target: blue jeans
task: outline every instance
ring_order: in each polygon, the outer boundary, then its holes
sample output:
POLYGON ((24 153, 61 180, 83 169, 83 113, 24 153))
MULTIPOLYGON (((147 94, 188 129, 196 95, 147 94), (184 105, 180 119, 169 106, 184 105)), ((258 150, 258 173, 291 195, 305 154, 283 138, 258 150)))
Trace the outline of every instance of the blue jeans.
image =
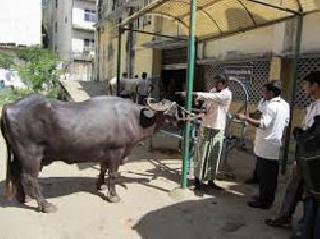
POLYGON ((309 196, 311 197, 307 197, 304 201, 304 214, 302 228, 302 238, 305 239, 319 239, 320 237, 320 212, 319 203, 318 201, 313 198, 315 197, 309 196))

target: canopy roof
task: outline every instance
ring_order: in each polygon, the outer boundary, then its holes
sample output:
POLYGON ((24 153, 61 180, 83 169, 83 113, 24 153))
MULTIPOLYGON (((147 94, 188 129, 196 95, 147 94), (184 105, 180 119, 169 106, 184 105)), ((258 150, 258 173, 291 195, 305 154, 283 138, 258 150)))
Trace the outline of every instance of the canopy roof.
MULTIPOLYGON (((196 19, 196 35, 199 39, 212 38, 217 38, 236 33, 276 23, 293 17, 299 14, 305 15, 320 10, 320 0, 197 0, 196 19)), ((123 21, 121 25, 123 26, 144 15, 159 15, 168 17, 176 21, 187 29, 189 28, 190 0, 157 0, 123 21)))

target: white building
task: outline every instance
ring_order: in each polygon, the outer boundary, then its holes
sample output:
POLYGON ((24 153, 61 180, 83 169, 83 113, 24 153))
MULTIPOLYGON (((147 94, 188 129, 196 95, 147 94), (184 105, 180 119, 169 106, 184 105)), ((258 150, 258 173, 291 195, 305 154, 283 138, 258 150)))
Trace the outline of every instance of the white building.
POLYGON ((1 0, 0 7, 1 11, 0 16, 0 46, 25 46, 42 45, 42 36, 41 25, 42 19, 41 4, 41 0, 11 0, 9 1, 1 0))
POLYGON ((57 53, 63 61, 67 72, 66 79, 83 80, 91 80, 93 76, 94 42, 94 25, 96 22, 96 0, 47 0, 44 9, 44 24, 47 32, 48 40, 48 46, 52 49, 57 52, 57 53))

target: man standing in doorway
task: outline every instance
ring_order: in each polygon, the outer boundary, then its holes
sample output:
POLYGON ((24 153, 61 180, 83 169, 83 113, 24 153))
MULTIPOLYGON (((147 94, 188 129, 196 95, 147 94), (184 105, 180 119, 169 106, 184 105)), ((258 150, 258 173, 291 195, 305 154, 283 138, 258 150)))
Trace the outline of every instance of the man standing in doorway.
POLYGON ((198 145, 196 151, 194 161, 194 170, 195 180, 194 182, 195 190, 199 190, 202 182, 208 180, 208 185, 214 189, 221 189, 221 187, 217 186, 214 181, 215 180, 218 167, 220 160, 223 143, 226 124, 226 119, 232 99, 232 94, 228 87, 227 88, 226 80, 220 76, 214 77, 215 83, 215 88, 211 89, 209 93, 194 93, 198 100, 203 100, 206 110, 202 118, 198 145))
POLYGON ((265 110, 262 114, 261 119, 256 119, 243 114, 238 114, 237 117, 242 120, 246 121, 253 126, 257 127, 256 136, 254 147, 254 152, 257 157, 257 172, 259 188, 259 195, 254 197, 254 200, 248 202, 249 207, 264 209, 270 209, 274 200, 277 186, 277 179, 279 172, 279 163, 283 132, 288 123, 289 115, 289 108, 287 103, 280 97, 281 93, 281 88, 274 83, 269 83, 264 85, 266 92, 266 100, 269 100, 265 110))
POLYGON ((152 86, 152 84, 148 81, 147 77, 147 73, 145 72, 143 72, 142 77, 142 81, 140 81, 137 87, 138 100, 138 104, 142 104, 141 105, 144 103, 144 99, 148 98, 148 96, 150 93, 150 89, 152 86))

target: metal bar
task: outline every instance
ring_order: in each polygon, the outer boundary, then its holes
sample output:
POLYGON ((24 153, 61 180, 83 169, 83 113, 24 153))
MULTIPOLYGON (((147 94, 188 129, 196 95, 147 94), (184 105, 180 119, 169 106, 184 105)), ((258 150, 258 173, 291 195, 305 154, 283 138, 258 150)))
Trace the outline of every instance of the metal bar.
MULTIPOLYGON (((196 4, 197 0, 190 0, 190 18, 189 23, 190 21, 189 33, 188 56, 188 71, 186 85, 186 104, 185 106, 186 110, 190 112, 192 107, 192 98, 193 86, 194 74, 195 52, 195 24, 196 18, 195 20, 196 4)), ((187 186, 187 171, 188 163, 190 156, 190 139, 191 123, 188 121, 186 124, 184 134, 184 141, 183 160, 181 180, 181 186, 184 190, 187 186)))
POLYGON ((295 102, 296 94, 296 90, 298 74, 298 62, 300 54, 301 43, 302 39, 303 23, 303 16, 299 14, 296 18, 296 23, 295 50, 295 54, 292 66, 292 79, 290 87, 291 88, 290 107, 290 119, 289 124, 287 128, 285 139, 285 144, 283 158, 281 162, 281 173, 283 176, 286 172, 286 165, 288 161, 289 155, 290 140, 291 134, 291 129, 292 125, 295 102))
POLYGON ((189 26, 182 20, 181 19, 181 18, 174 16, 168 13, 154 11, 150 13, 146 13, 145 15, 163 16, 170 18, 176 21, 182 25, 187 29, 189 29, 189 26))
MULTIPOLYGON (((261 28, 263 27, 270 26, 276 24, 292 19, 296 17, 296 15, 293 15, 286 17, 263 24, 260 24, 256 26, 250 26, 250 27, 239 30, 233 31, 225 32, 221 35, 207 35, 200 37, 198 37, 198 41, 201 42, 208 40, 212 40, 221 39, 234 35, 248 31, 261 28)), ((307 12, 301 14, 299 15, 305 16, 316 13, 320 12, 320 9, 318 10, 319 9, 307 12)))
MULTIPOLYGON (((184 38, 171 36, 158 33, 151 32, 143 30, 136 29, 132 29, 133 32, 135 32, 148 35, 152 35, 161 37, 170 39, 181 40, 185 40, 185 41, 188 39, 184 38)), ((130 29, 128 28, 122 28, 122 30, 126 31, 130 31, 130 29)))
POLYGON ((218 24, 216 20, 205 10, 202 9, 198 11, 201 11, 206 14, 209 19, 214 23, 221 34, 223 34, 223 32, 221 28, 218 24))
MULTIPOLYGON (((128 68, 127 70, 129 78, 132 79, 134 78, 134 58, 135 54, 134 47, 135 43, 134 42, 134 31, 133 33, 134 26, 134 22, 130 22, 129 24, 128 41, 128 62, 127 66, 128 68)), ((135 8, 131 7, 129 9, 129 14, 130 16, 134 14, 134 9, 135 8)))
POLYGON ((201 37, 199 37, 199 41, 212 40, 225 38, 234 35, 248 31, 264 27, 276 24, 284 21, 287 20, 295 18, 296 15, 292 15, 278 20, 268 22, 264 24, 260 24, 256 26, 252 26, 242 29, 233 31, 223 32, 223 34, 216 35, 205 35, 201 37))
POLYGON ((284 8, 279 6, 277 6, 264 2, 257 0, 245 0, 247 1, 256 3, 261 5, 264 6, 276 9, 282 11, 295 14, 296 15, 297 15, 300 13, 298 12, 288 8, 284 8))
POLYGON ((119 96, 120 96, 120 83, 121 65, 121 40, 122 30, 120 26, 121 22, 121 18, 119 18, 118 36, 117 54, 117 70, 116 87, 116 95, 119 96))
POLYGON ((305 11, 304 10, 300 1, 301 0, 296 0, 300 13, 301 12, 305 11))
POLYGON ((253 22, 254 26, 257 26, 257 24, 252 13, 249 11, 248 6, 247 8, 241 0, 237 0, 242 7, 244 8, 252 22, 253 22))

